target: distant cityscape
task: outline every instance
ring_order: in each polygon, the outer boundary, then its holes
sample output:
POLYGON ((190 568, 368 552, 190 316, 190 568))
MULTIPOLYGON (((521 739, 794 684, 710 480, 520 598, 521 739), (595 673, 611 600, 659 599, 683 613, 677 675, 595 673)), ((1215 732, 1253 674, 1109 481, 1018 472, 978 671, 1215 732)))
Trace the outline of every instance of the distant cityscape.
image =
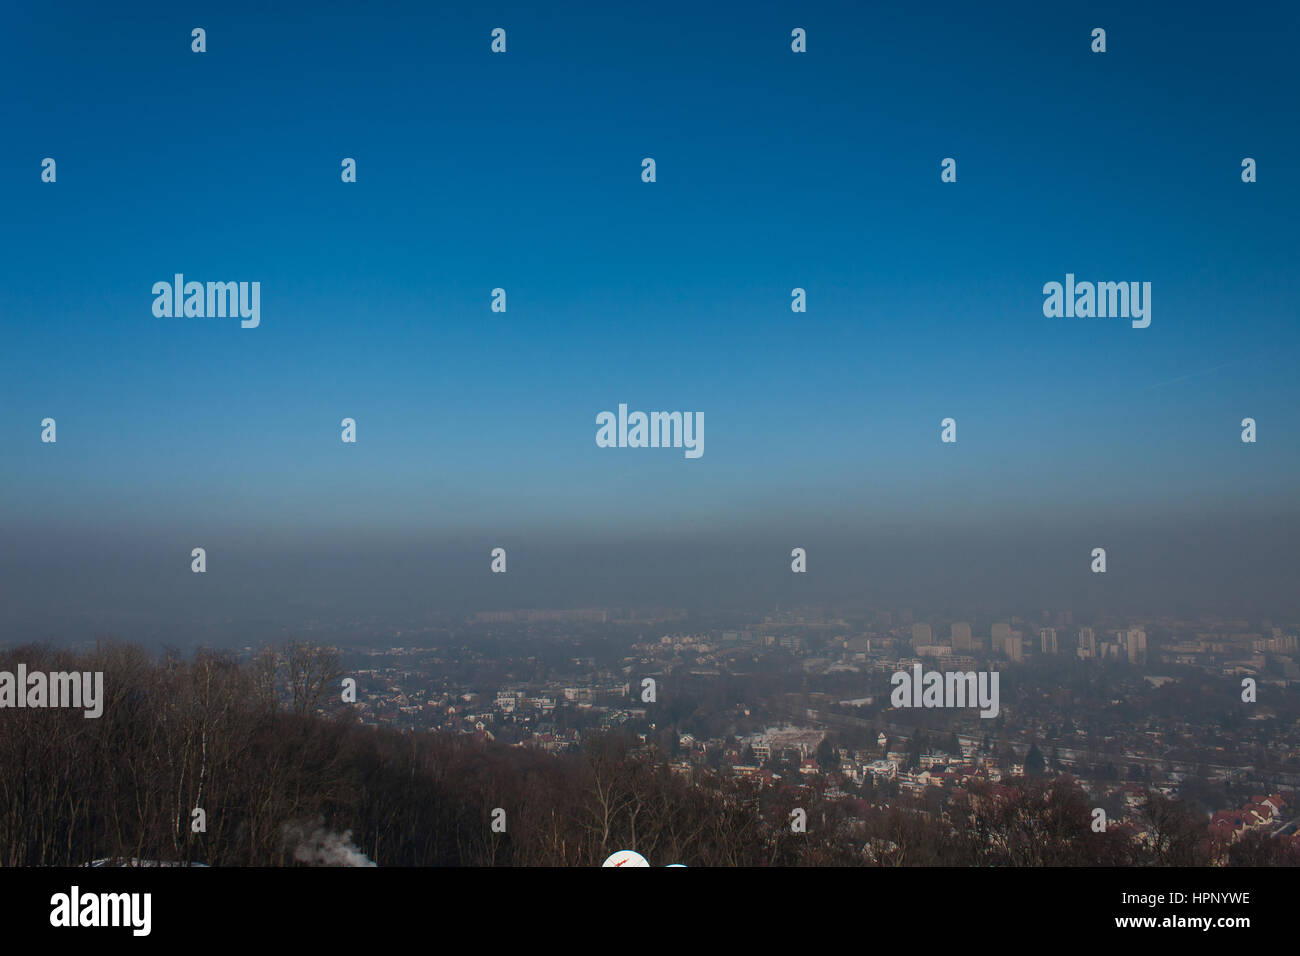
POLYGON ((356 722, 552 753, 579 752, 587 739, 616 730, 658 754, 674 774, 704 785, 747 777, 762 789, 810 791, 823 800, 948 815, 974 784, 1002 789, 1022 779, 1069 777, 1102 810, 1109 827, 1127 827, 1138 842, 1152 838, 1141 810, 1151 793, 1196 805, 1218 847, 1228 847, 1252 832, 1295 841, 1296 788, 1300 783, 1300 672, 1296 629, 1266 620, 1094 619, 1078 625, 1068 610, 994 620, 915 619, 907 609, 832 613, 806 608, 708 619, 681 609, 496 610, 393 634, 391 642, 338 643, 342 672, 356 679, 356 722), (997 718, 982 719, 975 708, 904 709, 890 706, 890 677, 917 664, 944 672, 984 669, 1000 673, 1002 699, 997 718))

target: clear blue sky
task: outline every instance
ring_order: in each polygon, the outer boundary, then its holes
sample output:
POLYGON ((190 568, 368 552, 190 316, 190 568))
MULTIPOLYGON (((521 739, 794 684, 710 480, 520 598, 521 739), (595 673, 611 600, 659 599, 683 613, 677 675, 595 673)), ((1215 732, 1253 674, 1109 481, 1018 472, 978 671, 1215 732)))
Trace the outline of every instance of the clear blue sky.
MULTIPOLYGON (((1172 533, 1192 518, 1293 528, 1300 463, 1296 230, 1300 185, 1294 53, 1300 35, 1295 4, 945 4, 527 5, 304 5, 155 3, 121 9, 86 3, 8 11, 0 38, 0 322, 0 424, 8 562, 57 532, 162 556, 226 534, 354 548, 461 536, 478 550, 527 534, 542 561, 549 542, 582 533, 610 540, 838 531, 1020 531, 1047 542, 1055 529, 1148 521, 1172 533), (1041 286, 1070 272, 1082 279, 1151 281, 1152 326, 1138 331, 1121 319, 1045 319, 1041 286), (595 447, 595 414, 618 406, 704 412, 706 454, 595 447), (179 271, 189 279, 261 281, 261 327, 249 331, 230 319, 155 318, 150 287, 179 271), (957 418, 958 444, 939 443, 939 419, 957 418), (58 419, 58 446, 39 443, 43 417, 58 419), (1259 444, 1239 442, 1244 416, 1258 419, 1259 444), (342 417, 358 420, 357 445, 339 442, 342 417), (489 52, 491 28, 508 30, 508 53, 489 52), (957 159, 958 183, 940 183, 940 159, 957 159), (341 158, 357 159, 358 183, 340 183, 341 158), (791 28, 808 30, 808 53, 790 52, 791 28), (1240 182, 1244 156, 1258 160, 1258 183, 1240 182), (808 290, 808 313, 789 310, 793 287, 808 290), (58 183, 40 182, 40 161, 57 159, 58 183), (495 286, 508 290, 508 313, 488 309, 495 286), (1094 26, 1107 29, 1107 53, 1089 52, 1094 26), (194 26, 207 29, 207 53, 189 51, 194 26), (658 182, 640 182, 644 156, 657 159, 658 182)), ((76 574, 76 545, 52 545, 51 575, 76 574)))

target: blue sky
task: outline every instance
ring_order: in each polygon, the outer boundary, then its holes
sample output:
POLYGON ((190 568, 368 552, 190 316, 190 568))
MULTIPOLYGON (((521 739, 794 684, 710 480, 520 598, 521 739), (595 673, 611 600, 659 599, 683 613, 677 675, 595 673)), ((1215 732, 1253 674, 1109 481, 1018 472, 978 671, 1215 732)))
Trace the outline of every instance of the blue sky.
POLYGON ((870 9, 855 4, 463 6, 449 11, 396 3, 378 14, 361 5, 180 4, 37 6, 10 16, 0 47, 6 149, 0 157, 0 322, 0 434, 5 435, 0 523, 18 543, 48 528, 178 543, 235 529, 283 540, 312 535, 485 536, 728 534, 773 529, 1042 528, 1129 520, 1293 520, 1300 463, 1296 241, 1298 142, 1292 53, 1300 34, 1294 5, 966 4, 870 9), (597 449, 595 415, 618 406, 704 412, 706 453, 692 462, 676 451, 597 449), (150 286, 179 272, 189 279, 261 281, 261 327, 243 331, 236 320, 154 318, 150 286), (1041 286, 1069 272, 1081 279, 1152 282, 1152 323, 1043 317, 1041 286), (39 421, 58 419, 58 446, 40 444, 39 421), (939 443, 939 419, 957 418, 958 444, 939 443), (1259 443, 1239 442, 1242 417, 1259 421, 1259 443), (343 416, 358 420, 357 445, 338 441, 343 416), (957 159, 958 183, 940 183, 940 159, 957 159), (358 183, 340 183, 342 157, 358 160, 358 183), (789 51, 794 26, 808 30, 808 54, 789 51), (793 287, 808 289, 808 313, 789 311, 793 287), (489 32, 508 30, 508 53, 492 55, 489 32), (39 181, 44 156, 58 160, 58 183, 39 181), (190 52, 192 27, 206 28, 208 53, 190 52), (1240 182, 1244 156, 1258 160, 1259 182, 1240 182), (508 313, 488 309, 495 286, 508 290, 508 313), (1094 26, 1107 29, 1107 53, 1089 52, 1094 26), (657 159, 657 183, 639 181, 644 156, 657 159))

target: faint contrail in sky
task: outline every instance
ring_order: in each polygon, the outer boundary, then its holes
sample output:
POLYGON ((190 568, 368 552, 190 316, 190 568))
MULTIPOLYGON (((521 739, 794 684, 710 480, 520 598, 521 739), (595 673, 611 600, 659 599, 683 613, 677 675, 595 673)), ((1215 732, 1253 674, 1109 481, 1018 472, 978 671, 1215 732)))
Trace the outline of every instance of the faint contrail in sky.
POLYGON ((1202 371, 1190 373, 1170 380, 1146 386, 1141 390, 1150 390, 1162 387, 1193 378, 1205 375, 1233 365, 1236 365, 1249 360, 1249 357, 1218 365, 1202 371))

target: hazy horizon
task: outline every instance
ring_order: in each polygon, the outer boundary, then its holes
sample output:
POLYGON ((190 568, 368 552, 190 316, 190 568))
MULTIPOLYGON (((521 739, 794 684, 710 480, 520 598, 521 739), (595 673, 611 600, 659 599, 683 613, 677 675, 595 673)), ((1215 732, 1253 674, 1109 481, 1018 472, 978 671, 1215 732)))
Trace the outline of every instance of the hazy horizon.
POLYGON ((1115 3, 1078 10, 1021 3, 916 16, 905 10, 749 5, 743 18, 683 3, 638 10, 441 10, 416 13, 286 12, 146 4, 133 11, 26 9, 0 42, 8 146, 0 167, 6 223, 0 301, 7 346, 0 354, 0 641, 180 632, 203 620, 235 644, 250 627, 295 629, 312 617, 614 604, 720 608, 861 601, 921 608, 1024 606, 1156 614, 1205 610, 1266 616, 1300 613, 1300 444, 1295 220, 1300 209, 1292 61, 1300 13, 1281 3, 1177 17, 1115 3), (705 450, 597 447, 596 415, 619 408, 704 414, 705 450), (260 282, 260 322, 155 316, 153 286, 180 274, 195 282, 260 282), (1045 318, 1043 286, 1066 279, 1151 283, 1149 327, 1120 318, 1045 318), (489 52, 494 26, 509 29, 508 53, 489 52), (807 548, 807 574, 790 573, 791 548, 807 548), (508 573, 489 572, 492 548, 508 550, 508 573), (791 53, 791 28, 807 29, 808 53, 791 53), (1105 55, 1089 51, 1091 29, 1109 31, 1105 55), (190 52, 192 27, 207 29, 207 52, 190 52), (207 549, 207 573, 190 573, 194 547, 207 549), (1107 574, 1088 569, 1095 547, 1107 549, 1107 574), (1258 161, 1258 182, 1241 181, 1243 156, 1258 161), (957 182, 940 182, 943 158, 957 159, 957 182), (41 182, 42 158, 57 159, 57 182, 41 182), (40 441, 44 418, 57 419, 57 443, 40 441), (1258 442, 1241 442, 1243 418, 1258 422, 1258 442), (343 158, 356 158, 357 182, 340 181, 343 158), (356 444, 340 441, 342 419, 356 420, 356 444), (641 182, 642 158, 656 159, 657 181, 641 182), (958 441, 940 442, 940 421, 952 417, 958 441), (807 312, 791 312, 793 289, 806 289, 807 312), (506 289, 508 310, 492 312, 492 289, 506 289))

